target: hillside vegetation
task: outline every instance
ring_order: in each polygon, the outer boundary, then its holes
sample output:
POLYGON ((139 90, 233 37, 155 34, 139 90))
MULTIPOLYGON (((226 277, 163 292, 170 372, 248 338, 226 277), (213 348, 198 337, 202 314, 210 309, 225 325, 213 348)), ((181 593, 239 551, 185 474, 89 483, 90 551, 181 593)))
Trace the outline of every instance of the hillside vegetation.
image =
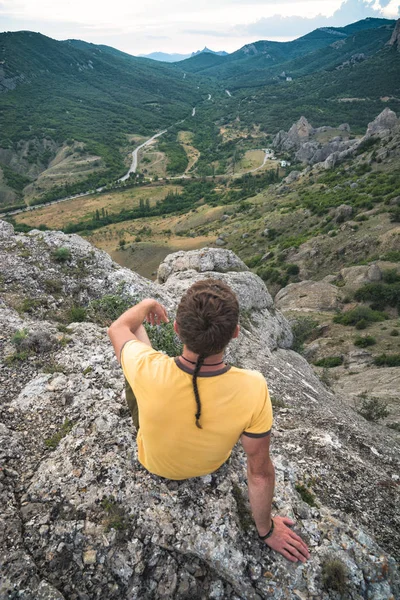
MULTIPOLYGON (((0 196, 0 205, 17 203, 22 196, 22 189, 30 182, 34 182, 40 173, 62 158, 60 154, 64 148, 71 154, 77 151, 76 142, 81 156, 101 158, 101 167, 80 180, 78 189, 86 190, 103 184, 125 173, 124 159, 129 146, 129 134, 149 134, 166 127, 188 114, 199 96, 197 86, 184 80, 171 66, 144 59, 139 59, 107 47, 73 41, 59 42, 38 34, 26 32, 0 34, 0 92, 0 167, 5 167, 3 177, 7 186, 15 192, 11 203, 9 197, 0 196)), ((36 194, 40 196, 43 190, 36 189, 36 194)))

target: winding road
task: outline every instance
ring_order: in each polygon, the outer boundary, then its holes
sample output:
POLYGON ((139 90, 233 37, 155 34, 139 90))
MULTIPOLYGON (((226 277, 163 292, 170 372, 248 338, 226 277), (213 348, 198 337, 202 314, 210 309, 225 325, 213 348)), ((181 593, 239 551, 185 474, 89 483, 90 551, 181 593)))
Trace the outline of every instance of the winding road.
POLYGON ((167 132, 167 129, 156 134, 133 150, 132 155, 132 162, 128 172, 121 178, 118 181, 122 182, 127 180, 130 177, 131 173, 136 173, 137 168, 138 164, 138 151, 150 144, 157 138, 167 132))
MULTIPOLYGON (((67 201, 101 192, 106 188, 103 186, 95 189, 66 197, 49 202, 35 205, 9 212, 0 214, 0 218, 11 216, 25 212, 35 210, 47 206, 49 206, 67 201)), ((123 182, 129 179, 129 178, 132 173, 136 173, 138 165, 138 154, 141 149, 151 144, 156 139, 166 133, 168 129, 162 131, 155 134, 132 151, 132 162, 128 171, 124 176, 117 180, 119 182, 123 182)), ((265 154, 262 165, 247 172, 252 173, 257 171, 264 167, 268 158, 274 159, 273 154, 270 149, 262 149, 265 154)), ((173 177, 171 179, 187 178, 187 175, 183 174, 182 175, 173 177)), ((196 113, 196 106, 192 110, 192 117, 194 117, 196 113)), ((231 97, 232 95, 228 89, 224 91, 231 97)), ((183 123, 185 119, 173 124, 176 125, 183 123)), ((212 95, 208 94, 207 101, 211 100, 212 95)))

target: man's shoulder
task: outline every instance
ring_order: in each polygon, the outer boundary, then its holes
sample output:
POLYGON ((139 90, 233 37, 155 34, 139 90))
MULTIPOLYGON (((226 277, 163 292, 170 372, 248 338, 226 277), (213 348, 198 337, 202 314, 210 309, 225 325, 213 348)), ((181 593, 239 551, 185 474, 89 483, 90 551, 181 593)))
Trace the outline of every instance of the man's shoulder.
POLYGON ((130 361, 141 362, 149 360, 149 361, 153 362, 154 360, 167 361, 170 357, 165 354, 142 342, 136 339, 134 339, 126 342, 121 350, 121 359, 122 363, 125 361, 130 361))
POLYGON ((250 383, 252 382, 265 385, 266 381, 262 373, 254 369, 247 369, 236 367, 231 367, 230 372, 236 376, 250 383))

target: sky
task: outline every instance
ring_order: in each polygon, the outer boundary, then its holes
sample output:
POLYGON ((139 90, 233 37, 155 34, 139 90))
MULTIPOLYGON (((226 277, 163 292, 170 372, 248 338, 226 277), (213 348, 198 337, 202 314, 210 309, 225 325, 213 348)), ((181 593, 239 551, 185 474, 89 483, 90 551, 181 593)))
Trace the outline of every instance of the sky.
POLYGON ((206 46, 214 50, 234 51, 246 44, 262 39, 286 41, 299 37, 319 27, 342 26, 367 17, 400 18, 400 0, 196 0, 141 0, 114 0, 110 3, 97 0, 0 0, 0 32, 26 30, 39 32, 59 40, 80 39, 97 44, 105 44, 134 55, 145 54, 156 51, 171 53, 190 53, 206 46))

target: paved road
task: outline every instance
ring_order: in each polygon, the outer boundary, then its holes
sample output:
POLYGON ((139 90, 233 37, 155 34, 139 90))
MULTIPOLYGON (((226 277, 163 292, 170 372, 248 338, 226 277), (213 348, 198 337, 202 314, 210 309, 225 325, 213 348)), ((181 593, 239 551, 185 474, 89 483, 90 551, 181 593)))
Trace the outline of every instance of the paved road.
POLYGON ((153 140, 159 137, 164 134, 168 130, 164 130, 156 134, 133 150, 132 155, 132 161, 131 166, 127 174, 118 180, 122 182, 127 180, 130 177, 131 173, 136 173, 137 168, 138 164, 138 152, 143 148, 152 143, 153 140))

